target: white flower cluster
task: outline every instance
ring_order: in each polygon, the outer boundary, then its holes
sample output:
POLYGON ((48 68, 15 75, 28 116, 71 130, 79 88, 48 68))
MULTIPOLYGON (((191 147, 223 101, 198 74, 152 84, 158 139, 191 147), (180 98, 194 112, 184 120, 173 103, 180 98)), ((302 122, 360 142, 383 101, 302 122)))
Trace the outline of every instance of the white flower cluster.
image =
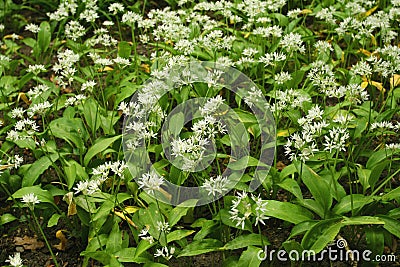
POLYGON ((78 183, 73 189, 75 190, 75 194, 79 194, 81 192, 86 195, 91 195, 96 192, 101 191, 100 187, 102 183, 108 179, 112 175, 116 175, 122 179, 123 179, 124 175, 123 173, 127 166, 123 161, 117 161, 115 162, 107 162, 93 169, 92 176, 90 180, 80 181, 78 183))
POLYGON ((265 215, 267 211, 266 207, 268 206, 268 201, 263 199, 259 196, 254 196, 252 193, 249 199, 247 192, 237 192, 237 195, 233 201, 232 199, 232 204, 229 211, 230 215, 230 219, 235 223, 237 227, 241 226, 241 229, 244 229, 246 220, 250 220, 251 216, 255 217, 254 218, 254 225, 256 226, 260 223, 265 225, 264 219, 265 220, 269 219, 269 217, 265 215))

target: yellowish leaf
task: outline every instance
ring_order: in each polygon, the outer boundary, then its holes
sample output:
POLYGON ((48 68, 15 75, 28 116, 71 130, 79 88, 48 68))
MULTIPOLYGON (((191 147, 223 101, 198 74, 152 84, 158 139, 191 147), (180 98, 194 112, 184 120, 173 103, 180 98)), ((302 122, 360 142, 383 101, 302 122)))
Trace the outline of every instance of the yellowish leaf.
POLYGON ((400 75, 398 74, 394 74, 390 79, 390 87, 392 88, 396 87, 400 85, 400 75))
POLYGON ((111 71, 114 69, 108 66, 105 67, 103 69, 99 69, 98 72, 102 72, 111 71))
POLYGON ((56 245, 54 245, 55 248, 59 250, 64 251, 66 247, 67 241, 67 239, 63 233, 63 230, 58 230, 56 233, 56 238, 60 240, 60 243, 56 245))

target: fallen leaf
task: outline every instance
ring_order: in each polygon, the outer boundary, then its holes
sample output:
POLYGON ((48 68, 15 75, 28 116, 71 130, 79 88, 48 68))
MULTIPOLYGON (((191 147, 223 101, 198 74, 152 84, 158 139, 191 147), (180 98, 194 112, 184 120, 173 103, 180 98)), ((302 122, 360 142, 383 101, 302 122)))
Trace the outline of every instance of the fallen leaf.
POLYGON ((26 236, 26 235, 23 237, 15 237, 14 239, 15 245, 19 245, 18 246, 22 245, 24 249, 29 250, 35 250, 44 247, 44 242, 40 241, 38 241, 36 236, 32 237, 26 236))
POLYGON ((70 192, 65 195, 64 195, 63 199, 68 205, 68 216, 74 215, 77 214, 77 211, 75 202, 73 200, 73 192, 70 192))
POLYGON ((396 86, 400 85, 400 75, 398 74, 394 74, 390 79, 390 84, 391 88, 398 87, 396 86))
POLYGON ((67 241, 67 239, 63 233, 63 230, 58 230, 56 233, 56 238, 60 240, 60 243, 58 245, 54 245, 55 248, 59 250, 64 251, 66 247, 67 241))
POLYGON ((276 165, 276 168, 281 171, 287 166, 281 161, 278 161, 276 165))

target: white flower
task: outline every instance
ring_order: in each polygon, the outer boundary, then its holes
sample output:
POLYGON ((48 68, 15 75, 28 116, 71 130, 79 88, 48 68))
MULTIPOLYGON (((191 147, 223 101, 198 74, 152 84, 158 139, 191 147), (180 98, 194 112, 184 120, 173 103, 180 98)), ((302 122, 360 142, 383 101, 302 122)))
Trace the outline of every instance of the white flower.
POLYGON ((291 54, 294 52, 298 52, 303 53, 305 52, 305 48, 301 39, 302 37, 300 34, 291 32, 283 37, 280 43, 285 50, 290 54, 291 54))
POLYGON ((155 255, 154 253, 154 257, 158 257, 162 256, 163 257, 167 260, 171 259, 175 251, 175 249, 176 248, 172 247, 168 250, 168 247, 165 246, 160 249, 157 249, 155 255))
POLYGON ((345 151, 346 140, 350 137, 349 133, 347 132, 346 128, 342 128, 334 127, 333 129, 329 130, 329 136, 323 136, 325 137, 325 141, 324 146, 325 146, 325 150, 328 150, 331 154, 332 150, 342 151, 345 151))
POLYGON ((21 253, 17 252, 13 255, 15 256, 9 256, 9 259, 7 260, 5 260, 5 262, 10 264, 11 266, 16 267, 21 267, 23 266, 23 262, 20 256, 20 254, 21 253))
POLYGON ((169 232, 171 229, 168 222, 157 221, 157 230, 161 232, 169 232))
POLYGON ((46 72, 46 69, 44 65, 40 64, 35 64, 37 65, 29 65, 28 68, 27 72, 30 72, 35 74, 36 75, 40 73, 41 72, 46 72))
POLYGON ((108 8, 111 13, 113 13, 113 15, 115 15, 119 12, 123 12, 124 10, 124 6, 122 4, 118 3, 112 3, 108 8))
POLYGON ((205 181, 201 187, 203 187, 208 193, 208 195, 212 195, 214 196, 220 194, 222 195, 223 194, 229 190, 228 185, 228 181, 227 177, 223 177, 220 175, 218 175, 218 176, 214 178, 212 177, 208 180, 205 181))
POLYGON ((25 26, 25 30, 28 31, 32 32, 33 33, 38 33, 40 29, 40 27, 38 25, 31 23, 29 24, 28 24, 25 26))
POLYGON ((139 188, 142 188, 147 191, 154 195, 154 190, 159 191, 160 190, 160 186, 164 183, 164 179, 157 174, 153 169, 151 172, 146 173, 142 175, 138 182, 139 186, 139 188))
POLYGON ((92 80, 91 80, 84 82, 81 87, 81 91, 85 91, 86 90, 90 92, 92 92, 94 87, 96 84, 96 82, 92 80))
POLYGON ((65 27, 65 32, 66 36, 74 41, 75 41, 79 38, 85 35, 85 28, 77 21, 70 21, 65 27))
POLYGON ((25 195, 22 197, 22 202, 26 203, 28 206, 32 206, 32 207, 36 204, 40 203, 40 201, 34 193, 30 193, 25 195))
POLYGON ((142 238, 143 240, 147 240, 151 245, 154 241, 154 238, 149 234, 148 236, 148 228, 143 228, 145 229, 142 229, 140 233, 139 232, 138 237, 142 238))

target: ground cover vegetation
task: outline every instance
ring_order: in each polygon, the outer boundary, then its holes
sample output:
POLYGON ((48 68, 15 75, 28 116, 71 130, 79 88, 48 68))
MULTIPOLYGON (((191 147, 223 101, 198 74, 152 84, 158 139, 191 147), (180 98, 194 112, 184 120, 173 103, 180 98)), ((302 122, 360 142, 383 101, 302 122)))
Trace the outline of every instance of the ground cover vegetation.
MULTIPOLYGON (((0 228, 3 240, 0 261, 3 266, 40 266, 33 261, 35 253, 47 255, 45 266, 257 266, 308 266, 306 262, 294 259, 282 264, 275 258, 263 260, 257 255, 266 247, 299 252, 310 250, 319 253, 338 240, 344 241, 343 251, 369 249, 373 258, 377 255, 398 255, 397 242, 400 237, 400 170, 399 165, 400 143, 400 53, 399 38, 400 0, 296 1, 275 0, 215 1, 128 1, 88 0, 48 1, 36 0, 22 1, 0 0, 0 228), (222 68, 235 68, 249 77, 256 85, 237 94, 221 85, 223 71, 209 70, 206 82, 197 82, 189 68, 174 81, 175 88, 163 95, 158 94, 177 66, 203 61, 214 62, 222 68), (182 186, 198 186, 215 200, 199 207, 187 200, 176 207, 151 196, 157 193, 172 198, 164 192, 166 181, 182 186), (251 107, 263 98, 273 118, 271 162, 267 172, 257 172, 263 150, 263 129, 251 107), (198 109, 198 116, 189 121, 179 112, 167 123, 175 132, 167 150, 175 157, 176 163, 167 157, 160 132, 167 117, 178 106, 196 98, 204 100, 198 109), (131 170, 134 163, 126 159, 126 151, 139 151, 142 146, 152 163, 152 170, 141 174, 131 170), (225 122, 227 106, 234 111, 236 120, 245 127, 231 135, 225 122), (249 155, 243 159, 233 156, 235 143, 245 140, 249 145, 249 155), (224 171, 229 168, 244 171, 232 187, 224 171), (207 158, 210 145, 215 152, 207 166, 200 166, 200 161, 207 158), (146 118, 145 122, 123 122, 126 117, 146 118), (139 138, 124 139, 125 130, 135 133, 139 138), (260 178, 261 186, 252 191, 251 181, 260 178), (139 92, 138 98, 132 102, 130 97, 139 92)), ((351 257, 345 263, 376 267, 378 262, 357 261, 351 257)), ((320 264, 334 265, 339 263, 325 258, 320 264)))

